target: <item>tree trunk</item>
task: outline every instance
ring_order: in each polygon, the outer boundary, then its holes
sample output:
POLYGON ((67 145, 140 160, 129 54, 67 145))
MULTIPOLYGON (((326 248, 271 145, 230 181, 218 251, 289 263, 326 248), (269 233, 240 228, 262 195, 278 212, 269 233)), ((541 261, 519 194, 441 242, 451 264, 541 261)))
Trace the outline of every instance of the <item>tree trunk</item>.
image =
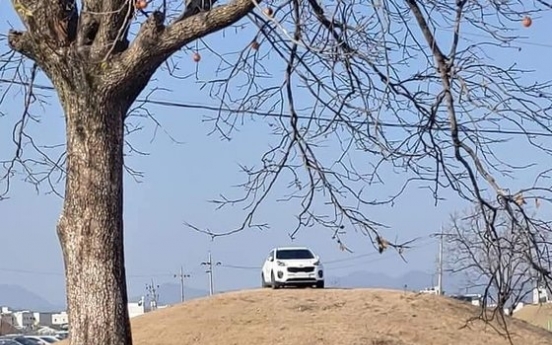
POLYGON ((57 227, 65 264, 67 298, 70 327, 70 345, 132 345, 127 304, 127 294, 124 259, 123 234, 123 166, 124 118, 130 106, 130 101, 107 95, 99 90, 87 92, 68 90, 58 92, 66 117, 67 158, 66 167, 67 171, 64 206, 57 227))

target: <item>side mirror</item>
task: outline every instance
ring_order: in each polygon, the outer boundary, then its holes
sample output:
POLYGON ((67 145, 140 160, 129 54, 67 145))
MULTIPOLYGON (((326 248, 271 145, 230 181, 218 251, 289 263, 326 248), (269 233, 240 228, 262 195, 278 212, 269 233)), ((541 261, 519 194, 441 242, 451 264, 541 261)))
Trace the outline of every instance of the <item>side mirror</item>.
POLYGON ((269 257, 268 261, 273 262, 274 260, 274 258, 273 257, 269 257))

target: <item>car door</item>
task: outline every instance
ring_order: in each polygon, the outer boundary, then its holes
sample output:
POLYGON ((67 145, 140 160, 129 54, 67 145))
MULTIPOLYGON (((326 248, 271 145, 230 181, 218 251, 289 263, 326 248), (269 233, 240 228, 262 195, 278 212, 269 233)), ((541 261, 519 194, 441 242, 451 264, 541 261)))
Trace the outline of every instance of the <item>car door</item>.
POLYGON ((274 250, 272 250, 269 254, 263 266, 263 274, 265 278, 265 282, 269 282, 271 276, 270 276, 272 268, 272 265, 274 261, 274 250))

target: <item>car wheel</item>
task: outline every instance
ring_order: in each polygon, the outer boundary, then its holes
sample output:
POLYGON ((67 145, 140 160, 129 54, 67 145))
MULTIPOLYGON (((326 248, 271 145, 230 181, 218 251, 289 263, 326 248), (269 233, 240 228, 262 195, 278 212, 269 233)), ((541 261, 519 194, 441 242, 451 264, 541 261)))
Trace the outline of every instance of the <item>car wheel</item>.
POLYGON ((322 280, 323 281, 318 281, 316 284, 316 288, 318 288, 323 289, 324 287, 324 281, 322 280))
POLYGON ((273 272, 271 272, 271 285, 272 289, 278 289, 280 287, 278 283, 277 281, 276 283, 275 277, 273 272))

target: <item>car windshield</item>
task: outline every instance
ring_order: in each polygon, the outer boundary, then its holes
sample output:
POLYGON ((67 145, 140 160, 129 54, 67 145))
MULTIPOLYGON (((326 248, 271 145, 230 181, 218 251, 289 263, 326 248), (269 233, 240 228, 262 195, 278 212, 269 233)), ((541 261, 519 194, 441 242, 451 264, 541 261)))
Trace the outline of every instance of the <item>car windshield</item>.
POLYGON ((276 253, 276 259, 284 260, 303 259, 313 259, 314 257, 313 253, 310 250, 306 249, 284 249, 282 250, 278 250, 276 253))

